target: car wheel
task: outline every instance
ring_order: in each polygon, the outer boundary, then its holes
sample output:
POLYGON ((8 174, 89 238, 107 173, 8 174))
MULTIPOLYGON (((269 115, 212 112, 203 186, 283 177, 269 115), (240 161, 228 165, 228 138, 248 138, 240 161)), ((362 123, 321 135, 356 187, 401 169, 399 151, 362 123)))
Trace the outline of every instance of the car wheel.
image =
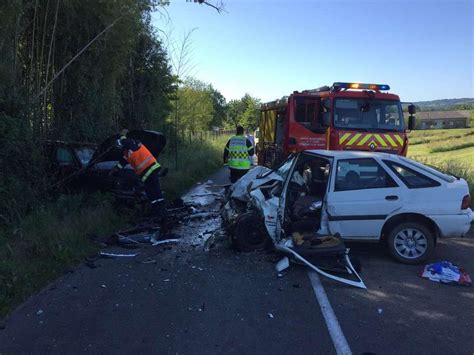
POLYGON ((387 240, 390 253, 397 261, 407 264, 417 264, 426 260, 434 249, 434 238, 433 234, 424 224, 417 222, 407 222, 396 226, 390 231, 387 240))
POLYGON ((263 225, 261 216, 256 212, 252 211, 243 214, 238 217, 235 223, 232 235, 232 245, 242 251, 251 251, 264 250, 269 248, 271 244, 271 240, 268 235, 263 225))

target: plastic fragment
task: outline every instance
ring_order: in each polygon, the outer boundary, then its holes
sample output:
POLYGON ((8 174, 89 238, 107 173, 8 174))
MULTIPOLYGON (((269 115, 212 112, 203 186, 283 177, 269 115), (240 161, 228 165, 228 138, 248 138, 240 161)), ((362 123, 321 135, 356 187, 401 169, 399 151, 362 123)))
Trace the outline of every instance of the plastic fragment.
POLYGON ((152 240, 152 246, 154 246, 162 244, 177 242, 179 242, 179 239, 168 239, 164 240, 156 241, 154 243, 152 240))
POLYGON ((289 267, 289 258, 285 256, 285 257, 280 260, 276 265, 276 271, 279 273, 289 267))
POLYGON ((100 252, 99 255, 99 256, 112 258, 119 257, 134 257, 138 255, 140 253, 128 254, 120 254, 104 252, 100 252))
POLYGON ((140 262, 143 264, 155 264, 158 262, 154 259, 149 258, 143 261, 140 262))
POLYGON ((275 316, 271 313, 267 313, 267 316, 271 319, 275 318, 273 317, 275 316))

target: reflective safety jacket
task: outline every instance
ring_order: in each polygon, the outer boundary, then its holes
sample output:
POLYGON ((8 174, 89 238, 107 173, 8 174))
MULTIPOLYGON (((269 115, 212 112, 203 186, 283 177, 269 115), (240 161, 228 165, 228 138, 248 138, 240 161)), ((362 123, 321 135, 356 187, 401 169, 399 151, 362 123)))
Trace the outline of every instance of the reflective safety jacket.
POLYGON ((135 141, 130 147, 126 147, 123 158, 118 165, 119 168, 123 168, 128 162, 131 165, 137 175, 141 177, 142 181, 145 181, 151 173, 155 170, 160 168, 160 164, 158 163, 156 159, 151 152, 147 149, 145 145, 135 141))
POLYGON ((250 157, 254 155, 254 150, 252 145, 250 141, 244 136, 232 136, 229 140, 225 148, 224 155, 224 161, 228 159, 228 164, 229 168, 236 169, 246 170, 250 169, 251 165, 250 157))

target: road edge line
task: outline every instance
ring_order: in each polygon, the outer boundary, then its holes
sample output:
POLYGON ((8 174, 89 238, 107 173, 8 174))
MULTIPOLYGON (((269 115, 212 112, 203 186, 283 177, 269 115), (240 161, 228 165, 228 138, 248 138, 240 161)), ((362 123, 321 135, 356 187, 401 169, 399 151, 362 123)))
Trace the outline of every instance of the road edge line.
POLYGON ((331 305, 317 273, 313 271, 309 271, 308 274, 311 283, 317 300, 326 323, 327 328, 331 337, 335 350, 338 355, 348 355, 352 354, 348 343, 343 333, 339 323, 331 305))

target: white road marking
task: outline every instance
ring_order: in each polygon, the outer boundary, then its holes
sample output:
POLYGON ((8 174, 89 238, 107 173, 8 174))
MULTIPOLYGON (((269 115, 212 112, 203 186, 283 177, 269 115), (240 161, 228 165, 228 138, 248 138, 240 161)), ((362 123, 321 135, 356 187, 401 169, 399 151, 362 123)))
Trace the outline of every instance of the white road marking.
POLYGON ((316 297, 319 304, 328 329, 329 333, 331 337, 337 354, 340 355, 348 355, 352 354, 351 350, 343 333, 336 316, 329 301, 325 291, 320 281, 319 277, 317 273, 313 271, 309 271, 308 274, 316 297))

